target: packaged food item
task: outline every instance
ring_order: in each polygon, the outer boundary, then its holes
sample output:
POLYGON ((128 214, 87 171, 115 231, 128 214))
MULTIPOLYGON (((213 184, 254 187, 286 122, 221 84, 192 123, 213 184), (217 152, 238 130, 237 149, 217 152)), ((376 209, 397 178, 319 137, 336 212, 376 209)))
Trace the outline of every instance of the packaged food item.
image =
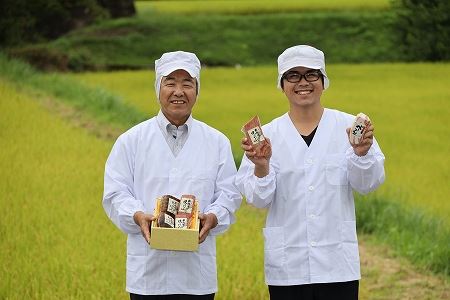
POLYGON ((195 195, 182 195, 180 201, 178 212, 175 219, 175 228, 192 228, 193 226, 192 222, 192 217, 195 199, 195 195))
POLYGON ((181 213, 192 214, 193 207, 195 200, 195 196, 193 195, 182 195, 179 203, 180 203, 178 212, 181 213))
POLYGON ((169 214, 162 212, 164 213, 160 213, 158 217, 158 226, 164 228, 174 228, 175 226, 175 219, 171 216, 169 214))
POLYGON ((160 212, 169 214, 174 218, 178 211, 178 209, 180 201, 179 199, 170 195, 165 195, 161 197, 161 201, 160 212))
POLYGON ((198 247, 200 220, 198 219, 199 211, 199 206, 198 201, 194 195, 182 195, 180 199, 170 195, 165 195, 157 199, 154 215, 157 219, 151 223, 151 227, 150 246, 155 249, 166 250, 189 251, 197 251, 198 247), (176 210, 174 209, 176 205, 176 210))
POLYGON ((261 126, 260 121, 258 116, 254 116, 251 120, 246 123, 241 129, 241 130, 245 135, 247 139, 254 147, 257 156, 261 157, 265 155, 268 150, 267 147, 263 147, 268 143, 264 136, 261 126))
POLYGON ((189 227, 192 215, 190 214, 182 213, 178 213, 175 218, 175 228, 186 229, 190 228, 189 227))
POLYGON ((368 125, 369 127, 370 121, 369 117, 362 113, 359 113, 356 117, 354 122, 350 130, 350 142, 354 144, 359 144, 361 141, 366 128, 367 128, 368 125))

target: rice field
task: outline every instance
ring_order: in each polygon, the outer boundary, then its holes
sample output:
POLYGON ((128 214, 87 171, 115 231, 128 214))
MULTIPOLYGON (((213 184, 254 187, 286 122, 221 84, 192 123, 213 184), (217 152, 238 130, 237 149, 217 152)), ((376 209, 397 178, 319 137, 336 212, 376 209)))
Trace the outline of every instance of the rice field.
POLYGON ((309 11, 326 11, 371 10, 382 10, 389 9, 390 5, 390 0, 385 0, 366 1, 356 0, 334 1, 319 0, 313 1, 309 0, 305 1, 291 0, 280 1, 266 0, 235 0, 219 1, 215 0, 211 1, 182 1, 136 1, 135 4, 140 16, 146 16, 150 13, 191 14, 244 14, 279 13, 306 12, 309 11))
MULTIPOLYGON (((2 112, 0 138, 0 203, 5 209, 0 222, 0 299, 59 299, 64 297, 74 299, 125 299, 125 237, 108 220, 101 207, 103 167, 113 141, 98 139, 84 130, 47 111, 35 97, 45 97, 41 94, 30 95, 27 91, 0 78, 0 108, 2 112)), ((440 194, 448 195, 445 176, 448 172, 447 140, 428 137, 426 129, 444 124, 448 111, 449 93, 444 81, 449 71, 449 65, 416 64, 412 65, 330 65, 331 88, 324 95, 324 104, 354 113, 363 111, 369 114, 375 122, 379 141, 387 157, 388 180, 383 192, 392 195, 404 188, 426 196, 426 204, 415 201, 404 193, 404 200, 424 208, 432 207, 432 212, 441 215, 448 215, 448 203, 435 198, 440 194), (408 162, 402 155, 410 153, 415 159, 412 168, 395 170, 408 162), (424 192, 419 180, 425 181, 428 176, 435 180, 424 192), (391 128, 400 125, 409 129, 393 133, 391 128), (398 176, 398 185, 391 183, 398 176), (426 76, 433 70, 434 78, 426 76), (424 142, 432 144, 424 148, 424 142), (403 117, 405 124, 399 123, 403 117)), ((275 71, 269 67, 234 69, 205 69, 202 75, 202 90, 194 114, 227 134, 233 142, 234 152, 240 156, 237 146, 241 135, 239 126, 256 112, 265 123, 286 110, 286 101, 275 87, 275 71)), ((218 239, 219 291, 216 299, 267 299, 262 266, 262 229, 266 212, 243 205, 238 212, 237 222, 227 234, 218 239)), ((153 72, 145 71, 68 75, 67 77, 105 88, 119 95, 130 104, 152 116, 158 110, 153 91, 153 72)), ((402 295, 412 275, 402 266, 396 273, 386 274, 392 265, 374 267, 370 260, 363 268, 363 280, 361 286, 361 299, 386 299, 386 295, 402 295)), ((431 291, 429 282, 422 279, 413 284, 426 290, 422 299, 446 299, 443 290, 431 291)), ((435 135, 448 136, 448 127, 442 125, 435 135)))
MULTIPOLYGON (((334 108, 354 114, 364 112, 370 116, 375 126, 375 135, 386 156, 386 183, 376 192, 432 213, 450 223, 449 180, 449 163, 450 143, 448 139, 450 127, 444 125, 450 113, 450 92, 446 79, 450 74, 450 64, 393 64, 329 65, 327 71, 331 81, 330 87, 323 95, 323 102, 326 107, 334 108)), ((231 140, 235 157, 242 156, 239 146, 241 135, 240 126, 257 113, 264 124, 288 110, 287 101, 282 93, 276 89, 276 67, 255 67, 253 68, 207 68, 202 71, 200 96, 194 110, 194 116, 224 132, 231 140)), ((153 86, 154 74, 150 71, 135 71, 131 72, 101 73, 88 73, 71 76, 91 85, 98 85, 120 95, 125 101, 151 116, 157 114, 158 108, 153 86)))
POLYGON ((1 131, 0 136, 0 154, 0 205, 4 208, 0 222, 0 299, 114 299, 125 298, 123 279, 125 260, 125 239, 105 217, 101 207, 103 172, 103 166, 111 146, 111 142, 106 142, 89 135, 81 128, 76 128, 48 112, 34 99, 19 92, 12 86, 0 79, 0 109, 2 113, 0 120, 1 131))

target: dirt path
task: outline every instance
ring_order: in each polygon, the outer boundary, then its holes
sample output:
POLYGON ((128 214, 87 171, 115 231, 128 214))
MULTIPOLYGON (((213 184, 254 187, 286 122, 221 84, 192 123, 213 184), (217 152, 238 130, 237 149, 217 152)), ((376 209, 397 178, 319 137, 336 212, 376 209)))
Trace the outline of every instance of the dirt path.
POLYGON ((450 285, 449 280, 443 277, 435 275, 429 272, 421 270, 413 265, 405 259, 400 257, 395 257, 388 247, 379 245, 369 236, 359 235, 362 277, 360 285, 360 300, 435 300, 450 299, 450 285))

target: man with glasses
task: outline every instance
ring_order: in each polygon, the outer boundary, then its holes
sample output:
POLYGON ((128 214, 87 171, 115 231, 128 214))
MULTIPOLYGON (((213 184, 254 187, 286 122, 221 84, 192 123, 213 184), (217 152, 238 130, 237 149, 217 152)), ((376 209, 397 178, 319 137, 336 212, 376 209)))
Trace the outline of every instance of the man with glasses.
POLYGON ((278 58, 278 86, 289 100, 289 111, 263 127, 263 132, 268 141, 269 150, 258 156, 252 144, 244 138, 241 145, 245 152, 235 182, 250 204, 262 208, 269 208, 264 230, 265 276, 269 289, 270 299, 351 300, 358 299, 360 267, 356 229, 353 189, 363 194, 375 190, 384 180, 384 156, 373 136, 374 126, 368 123, 359 144, 351 143, 349 131, 356 117, 340 111, 324 108, 321 103, 322 92, 329 87, 329 79, 326 73, 324 55, 322 51, 307 45, 300 45, 286 49, 278 58))

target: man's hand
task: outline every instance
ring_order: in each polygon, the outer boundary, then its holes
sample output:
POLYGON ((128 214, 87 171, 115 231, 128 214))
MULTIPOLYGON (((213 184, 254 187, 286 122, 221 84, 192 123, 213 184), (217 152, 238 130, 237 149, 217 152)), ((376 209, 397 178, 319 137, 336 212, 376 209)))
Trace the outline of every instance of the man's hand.
POLYGON ((218 222, 216 215, 212 213, 204 214, 200 213, 199 215, 200 223, 200 227, 201 229, 199 235, 199 243, 201 243, 205 240, 209 233, 209 231, 217 226, 218 222))
POLYGON ((140 211, 139 211, 134 214, 133 218, 135 223, 139 226, 140 226, 141 232, 148 244, 150 240, 150 230, 151 222, 157 218, 150 214, 145 214, 144 212, 140 211))
MULTIPOLYGON (((359 156, 363 156, 367 154, 370 148, 373 143, 373 137, 374 127, 370 122, 367 127, 364 130, 363 135, 359 144, 354 144, 350 142, 350 143, 354 150, 354 153, 359 156)), ((346 130, 350 141, 350 128, 347 128, 346 130)))
POLYGON ((255 170, 254 172, 255 176, 262 178, 269 174, 269 164, 272 153, 271 143, 269 138, 266 138, 267 143, 264 143, 260 150, 263 156, 256 156, 256 152, 253 145, 251 145, 247 138, 244 137, 241 141, 241 147, 245 152, 246 157, 255 164, 255 170))

